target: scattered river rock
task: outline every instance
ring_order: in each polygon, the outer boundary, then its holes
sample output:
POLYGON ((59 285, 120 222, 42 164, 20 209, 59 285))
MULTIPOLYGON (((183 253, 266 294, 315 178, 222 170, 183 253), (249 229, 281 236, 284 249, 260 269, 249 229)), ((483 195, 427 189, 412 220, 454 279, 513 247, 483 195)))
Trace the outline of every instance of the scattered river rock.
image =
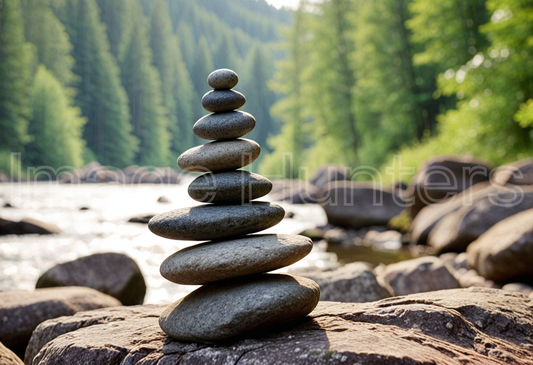
POLYGON ((58 227, 53 224, 42 222, 38 220, 30 218, 25 218, 17 222, 5 219, 0 218, 0 235, 11 235, 38 234, 42 235, 47 234, 57 234, 62 232, 58 227))
POLYGON ((213 345, 177 341, 167 338, 157 324, 158 316, 165 306, 148 306, 113 308, 86 312, 45 322, 34 332, 24 363, 38 365, 95 363, 142 365, 227 363, 252 364, 431 364, 476 364, 480 365, 505 364, 533 364, 533 301, 520 294, 485 288, 473 288, 441 291, 387 299, 370 303, 349 303, 321 302, 308 318, 278 328, 274 331, 266 330, 213 345))
POLYGON ((114 297, 121 301, 125 305, 135 305, 142 304, 146 291, 146 285, 142 274, 137 264, 130 258, 124 254, 114 253, 101 253, 75 259, 76 260, 56 265, 41 275, 37 281, 36 288, 42 288, 72 286, 80 286, 89 287, 114 297))
POLYGON ((320 300, 325 301, 352 302, 361 303, 375 301, 393 296, 390 291, 379 283, 369 265, 363 262, 355 262, 340 267, 336 269, 323 271, 314 270, 312 271, 293 271, 298 274, 310 278, 319 284, 320 288, 320 300))
POLYGON ((383 283, 390 286, 396 295, 403 295, 447 289, 459 288, 460 284, 444 261, 436 257, 428 256, 388 265, 385 269, 378 274, 378 280, 383 283))
POLYGON ((0 365, 22 365, 24 364, 21 359, 10 350, 7 348, 0 342, 0 365))

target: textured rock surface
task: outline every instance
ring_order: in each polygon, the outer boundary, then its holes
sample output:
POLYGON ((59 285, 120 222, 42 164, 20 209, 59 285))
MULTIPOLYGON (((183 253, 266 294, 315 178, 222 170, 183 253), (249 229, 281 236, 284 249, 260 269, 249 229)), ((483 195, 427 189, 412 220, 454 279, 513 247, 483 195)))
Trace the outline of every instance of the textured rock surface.
POLYGON ((116 299, 89 288, 79 287, 66 287, 62 288, 38 289, 34 291, 0 291, 0 342, 19 355, 23 354, 32 332, 41 322, 53 318, 69 315, 82 311, 105 307, 120 306, 120 302, 116 299))
POLYGON ((157 215, 149 223, 149 229, 154 233, 165 238, 183 240, 212 240, 229 238, 260 231, 274 226, 284 218, 285 212, 283 208, 276 204, 272 203, 254 201, 246 205, 204 205, 187 208, 183 208, 157 215))
POLYGON ((0 218, 0 235, 8 235, 12 234, 16 235, 31 234, 54 234, 61 233, 61 231, 58 227, 54 225, 49 223, 45 223, 35 219, 29 218, 25 218, 17 222, 4 219, 0 218))
POLYGON ((219 69, 214 71, 208 76, 207 81, 210 86, 215 89, 230 89, 236 86, 238 82, 238 75, 233 70, 227 69, 219 69))
POLYGON ((533 208, 533 186, 526 187, 516 187, 517 190, 512 192, 500 192, 496 194, 491 194, 473 202, 473 204, 462 207, 456 211, 447 215, 433 228, 428 237, 428 244, 433 247, 439 252, 460 252, 465 251, 469 244, 475 240, 495 224, 504 219, 525 210, 533 208))
POLYGON ((168 257, 162 264, 160 269, 161 275, 168 280, 179 284, 190 285, 201 285, 214 281, 261 273, 278 269, 292 264, 303 258, 311 251, 313 244, 309 238, 297 235, 275 234, 267 235, 252 235, 233 240, 208 242, 185 248, 168 257))
POLYGON ((0 342, 0 365, 20 365, 24 364, 20 358, 15 355, 12 351, 7 348, 0 342))
POLYGON ((246 100, 245 96, 239 92, 234 90, 213 90, 206 93, 202 98, 202 107, 206 110, 212 112, 222 112, 231 111, 237 109, 241 107, 245 104, 246 100))
POLYGON ((496 281, 503 282, 526 275, 533 275, 533 208, 503 220, 490 228, 468 247, 468 265, 477 270, 480 274, 488 279, 496 281))
POLYGON ((408 209, 413 219, 423 207, 442 201, 478 183, 489 180, 490 171, 493 167, 491 163, 469 156, 445 155, 431 157, 420 165, 417 175, 410 181, 406 194, 408 198, 413 200, 413 205, 408 209))
POLYGON ((440 291, 387 299, 371 303, 346 303, 320 302, 310 317, 286 326, 213 345, 180 342, 166 338, 157 324, 157 317, 165 306, 122 307, 118 313, 114 308, 87 312, 45 322, 33 334, 26 361, 41 350, 35 359, 35 365, 100 363, 112 365, 125 364, 181 365, 214 363, 225 364, 454 364, 533 364, 533 301, 521 295, 492 289, 474 288, 440 291))
POLYGON ((146 285, 142 274, 137 264, 130 258, 124 254, 114 253, 101 253, 84 257, 68 262, 56 265, 40 276, 35 287, 37 288, 60 287, 65 286, 80 286, 89 287, 114 297, 121 301, 125 305, 135 305, 142 304, 146 291, 146 285))
POLYGON ((284 323, 300 318, 310 313, 318 304, 320 293, 318 285, 309 279, 285 274, 261 274, 208 284, 201 287, 175 303, 165 310, 160 318, 159 323, 164 332, 178 340, 208 342, 230 338, 250 331, 284 323))
POLYGON ((194 199, 201 202, 210 203, 227 204, 231 203, 238 204, 259 198, 269 193, 272 188, 272 182, 263 176, 245 171, 234 171, 204 174, 198 177, 189 185, 188 190, 189 195, 194 199))
POLYGON ((344 181, 335 181, 327 184, 322 190, 319 197, 322 205, 326 213, 329 223, 334 225, 353 228, 358 228, 376 225, 386 225, 390 219, 401 213, 404 208, 402 200, 390 191, 386 191, 375 188, 372 183, 344 181))
POLYGON ((352 302, 367 302, 380 300, 391 296, 389 290, 379 284, 372 270, 367 263, 360 262, 348 264, 336 269, 324 271, 294 271, 294 273, 311 279, 319 284, 321 293, 320 300, 325 301, 352 302))
POLYGON ((506 165, 500 166, 497 170, 494 175, 494 182, 502 185, 506 184, 519 185, 533 185, 533 158, 529 158, 506 165))
POLYGON ((181 169, 191 172, 203 172, 223 170, 237 169, 251 164, 259 155, 261 151, 260 145, 251 140, 245 139, 237 139, 235 140, 210 142, 201 146, 195 147, 188 150, 181 154, 178 159, 178 164, 181 169))
POLYGON ((220 140, 238 138, 247 134, 253 130, 256 124, 256 120, 251 114, 241 111, 233 111, 225 113, 215 113, 207 115, 197 121, 193 127, 194 134, 201 138, 212 140, 220 140))
POLYGON ((388 265, 383 271, 378 274, 378 279, 382 282, 391 287, 395 295, 403 295, 433 291, 439 290, 459 288, 459 283, 443 260, 436 257, 428 256, 388 265))

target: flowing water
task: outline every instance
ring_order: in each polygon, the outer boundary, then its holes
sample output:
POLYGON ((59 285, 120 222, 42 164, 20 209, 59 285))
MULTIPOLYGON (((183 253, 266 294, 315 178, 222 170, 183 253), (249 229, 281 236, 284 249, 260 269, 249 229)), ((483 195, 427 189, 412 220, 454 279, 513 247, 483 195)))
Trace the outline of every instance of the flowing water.
MULTIPOLYGON (((56 264, 99 252, 116 252, 126 254, 137 262, 145 278, 148 289, 144 303, 170 303, 197 287, 172 284, 159 275, 159 264, 173 252, 198 242, 169 240, 153 235, 144 224, 128 223, 128 219, 134 216, 160 213, 182 207, 199 205, 187 195, 188 181, 178 185, 154 184, 118 185, 108 184, 23 183, 0 184, 0 207, 7 201, 15 208, 0 208, 0 217, 12 220, 18 220, 28 217, 57 225, 64 233, 53 235, 0 236, 0 290, 32 290, 40 274, 56 264), (166 196, 172 202, 165 204, 156 202, 160 196, 166 196), (89 210, 79 210, 86 206, 89 210)), ((293 218, 287 218, 264 233, 297 233, 326 223, 326 216, 319 205, 297 205, 281 204, 288 211, 294 213, 293 218)), ((316 245, 310 255, 292 266, 301 267, 329 267, 336 264, 336 255, 325 251, 324 246, 316 245)))

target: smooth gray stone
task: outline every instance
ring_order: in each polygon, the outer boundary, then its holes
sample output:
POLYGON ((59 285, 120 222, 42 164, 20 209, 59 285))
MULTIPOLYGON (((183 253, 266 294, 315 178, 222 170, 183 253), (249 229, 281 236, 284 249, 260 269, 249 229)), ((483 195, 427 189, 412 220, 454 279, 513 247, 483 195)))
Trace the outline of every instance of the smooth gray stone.
POLYGON ((224 68, 220 69, 214 71, 208 76, 207 81, 210 86, 215 89, 231 89, 237 85, 239 79, 237 73, 229 69, 224 68))
POLYGON ((202 98, 202 107, 208 111, 213 112, 224 112, 231 111, 237 109, 241 107, 245 104, 246 100, 245 96, 239 92, 234 90, 213 90, 206 93, 202 98))
POLYGON ((207 173, 198 177, 189 185, 188 190, 189 196, 195 200, 206 203, 225 204, 232 203, 236 204, 243 203, 259 198, 268 194, 272 188, 272 182, 263 176, 245 171, 238 170, 234 171, 211 173, 207 173))
POLYGON ((241 111, 230 111, 232 112, 220 113, 215 113, 209 114, 198 120, 193 127, 193 131, 195 135, 201 138, 211 140, 219 140, 239 138, 247 134, 253 130, 256 124, 256 120, 251 114, 241 111))
POLYGON ((166 334, 178 340, 208 342, 229 338, 253 330, 292 321, 309 314, 318 304, 320 293, 318 285, 310 279, 284 274, 264 274, 255 276, 249 276, 205 285, 173 304, 163 312, 158 322, 166 334))
POLYGON ((191 172, 202 172, 226 170, 234 170, 248 165, 257 159, 261 151, 261 147, 254 141, 245 138, 233 140, 212 142, 196 147, 189 149, 180 155, 177 162, 181 169, 191 172))
POLYGON ((278 269, 293 264, 304 257, 311 251, 313 244, 310 238, 297 235, 274 234, 266 235, 252 235, 233 240, 208 242, 185 248, 168 257, 162 264, 160 270, 162 276, 172 282, 185 285, 202 285, 211 282, 262 273, 278 269))
POLYGON ((166 238, 180 240, 214 240, 240 236, 264 230, 277 224, 284 218, 285 212, 283 208, 277 204, 265 202, 252 202, 246 205, 203 205, 195 207, 183 208, 157 215, 151 219, 148 225, 149 229, 155 234, 166 238))

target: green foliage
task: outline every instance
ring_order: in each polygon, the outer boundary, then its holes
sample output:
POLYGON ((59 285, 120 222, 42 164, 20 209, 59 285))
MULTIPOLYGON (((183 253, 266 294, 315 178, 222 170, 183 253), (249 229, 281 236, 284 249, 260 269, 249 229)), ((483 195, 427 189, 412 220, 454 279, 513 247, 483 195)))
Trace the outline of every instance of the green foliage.
POLYGON ((408 28, 412 30, 414 43, 420 45, 422 50, 414 56, 414 63, 419 64, 435 64, 439 73, 465 63, 477 52, 485 50, 488 44, 486 37, 479 32, 479 26, 488 22, 488 14, 485 8, 485 0, 414 0, 411 4, 410 8, 414 16, 406 22, 408 28))
POLYGON ((152 53, 150 48, 146 25, 146 21, 139 3, 136 0, 132 7, 132 19, 124 40, 124 47, 120 55, 120 63, 122 83, 128 95, 133 133, 139 140, 139 150, 135 158, 136 164, 155 166, 166 166, 169 160, 170 136, 167 129, 169 124, 163 102, 163 96, 161 90, 161 83, 157 69, 152 64, 152 53))
POLYGON ((533 53, 533 2, 526 0, 489 0, 486 7, 492 15, 490 22, 482 27, 482 31, 489 37, 490 44, 486 51, 477 53, 473 58, 456 70, 451 70, 439 76, 439 89, 446 95, 456 95, 458 99, 457 109, 449 111, 439 116, 439 135, 417 146, 401 151, 402 157, 415 166, 430 154, 443 153, 471 154, 500 164, 523 158, 531 154, 533 143, 531 131, 531 100, 533 96, 533 62, 529 55, 533 53))
POLYGON ((75 85, 77 89, 76 105, 80 107, 87 120, 84 130, 83 137, 90 151, 97 157, 99 162, 103 164, 124 167, 132 163, 137 146, 137 140, 131 135, 132 129, 128 107, 128 97, 120 83, 119 72, 115 59, 110 53, 104 25, 99 21, 98 8, 94 0, 67 0, 64 20, 73 46, 73 55, 76 60, 74 72, 79 78, 75 85))
POLYGON ((111 53, 117 58, 119 56, 123 42, 124 35, 131 19, 131 0, 96 0, 97 3, 100 9, 100 19, 106 26, 106 32, 111 53))
POLYGON ((31 61, 30 50, 24 42, 24 28, 22 20, 20 5, 18 0, 10 0, 0 3, 0 132, 0 149, 6 151, 22 152, 23 147, 27 139, 27 129, 29 109, 30 73, 31 61))
POLYGON ((74 59, 71 54, 72 48, 65 26, 61 23, 52 10, 49 0, 26 0, 22 1, 26 39, 34 45, 36 50, 36 63, 45 65, 63 85, 71 86, 76 79, 72 71, 74 63, 74 59))
POLYGON ((26 165, 35 166, 47 165, 56 168, 64 166, 75 167, 80 167, 83 163, 82 155, 84 143, 82 139, 82 129, 85 119, 80 116, 81 110, 72 106, 70 98, 59 80, 43 66, 41 65, 36 72, 33 89, 32 100, 32 113, 29 125, 29 132, 33 139, 26 147, 26 165))

